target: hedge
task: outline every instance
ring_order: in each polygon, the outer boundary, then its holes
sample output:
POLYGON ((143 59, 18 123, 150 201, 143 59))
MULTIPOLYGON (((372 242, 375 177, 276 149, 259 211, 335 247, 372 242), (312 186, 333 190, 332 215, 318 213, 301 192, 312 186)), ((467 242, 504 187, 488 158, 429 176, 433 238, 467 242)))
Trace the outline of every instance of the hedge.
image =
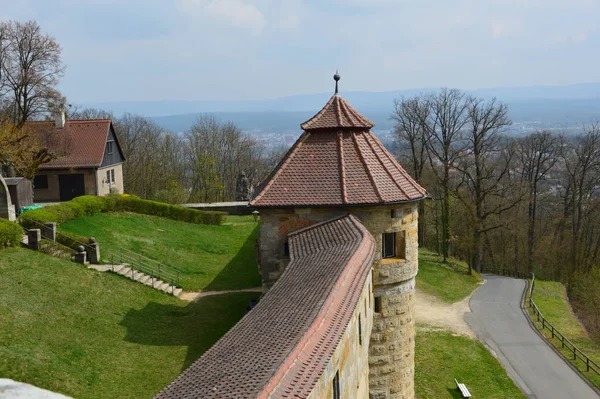
POLYGON ((17 223, 9 221, 5 219, 0 219, 0 248, 18 245, 21 241, 24 233, 23 230, 17 223))
POLYGON ((223 212, 201 211, 174 205, 153 201, 140 199, 139 197, 128 195, 111 194, 103 197, 87 196, 77 197, 70 201, 55 205, 23 212, 19 217, 20 224, 27 228, 36 228, 37 223, 43 224, 49 222, 55 222, 59 224, 86 215, 91 215, 103 212, 120 211, 125 211, 142 214, 158 216, 190 223, 199 224, 221 225, 225 219, 227 214, 223 212))

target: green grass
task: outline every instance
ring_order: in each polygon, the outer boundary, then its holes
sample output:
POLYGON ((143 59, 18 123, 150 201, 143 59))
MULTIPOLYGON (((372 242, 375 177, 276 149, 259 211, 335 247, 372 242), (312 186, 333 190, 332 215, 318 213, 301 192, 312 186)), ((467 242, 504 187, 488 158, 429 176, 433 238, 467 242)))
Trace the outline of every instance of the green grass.
POLYGON ((113 274, 94 272, 77 264, 20 248, 0 250, 0 376, 31 384, 78 398, 151 398, 205 351, 242 317, 251 298, 257 298, 259 294, 249 293, 228 294, 204 298, 197 302, 189 303, 113 274))
POLYGON ((419 248, 419 271, 416 280, 418 289, 428 294, 433 295, 448 303, 459 301, 470 295, 482 279, 474 270, 473 275, 467 275, 468 267, 463 263, 452 259, 446 264, 443 263, 442 257, 426 249, 419 248))
MULTIPOLYGON (((571 309, 564 285, 558 282, 544 281, 536 280, 535 284, 533 297, 536 304, 546 319, 550 322, 577 347, 598 364, 600 364, 600 348, 588 335, 584 328, 577 319, 571 309)), ((600 387, 600 376, 592 372, 587 372, 584 363, 580 360, 574 361, 572 352, 562 348, 561 342, 557 339, 553 339, 550 331, 544 328, 543 332, 547 339, 588 378, 597 386, 600 387)), ((534 323, 541 332, 541 324, 532 316, 534 323)))
POLYGON ((258 225, 251 216, 229 216, 223 226, 191 224, 159 217, 129 213, 107 213, 83 217, 60 224, 60 230, 86 236, 94 236, 100 244, 101 256, 107 256, 109 251, 117 253, 120 246, 181 270, 182 274, 181 281, 183 289, 191 291, 204 290, 229 290, 256 287, 262 285, 255 257, 255 244, 258 234, 258 225))
POLYGON ((418 399, 462 398, 455 384, 455 378, 466 385, 474 398, 499 399, 525 398, 524 394, 520 391, 509 377, 497 359, 480 343, 463 336, 458 336, 446 331, 432 329, 422 326, 416 332, 415 374, 415 391, 418 399))

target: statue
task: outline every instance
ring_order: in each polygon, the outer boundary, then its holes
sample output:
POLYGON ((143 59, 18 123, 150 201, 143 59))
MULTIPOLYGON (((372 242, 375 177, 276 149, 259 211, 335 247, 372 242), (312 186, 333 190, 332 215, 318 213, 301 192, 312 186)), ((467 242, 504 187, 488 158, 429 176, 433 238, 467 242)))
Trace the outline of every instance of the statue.
POLYGON ((250 186, 249 181, 246 176, 243 170, 238 176, 236 188, 235 201, 249 201, 250 197, 250 186))

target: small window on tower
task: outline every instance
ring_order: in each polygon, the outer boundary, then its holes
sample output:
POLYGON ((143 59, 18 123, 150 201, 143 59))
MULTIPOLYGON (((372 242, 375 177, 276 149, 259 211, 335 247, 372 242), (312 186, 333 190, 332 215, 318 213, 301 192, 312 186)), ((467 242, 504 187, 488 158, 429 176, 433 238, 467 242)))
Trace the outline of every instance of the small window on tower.
POLYGON ((339 370, 337 370, 333 380, 333 399, 339 399, 341 398, 340 393, 339 372, 339 370))
POLYGON ((359 341, 359 345, 362 345, 362 334, 361 317, 359 313, 358 322, 358 329, 359 341))
POLYGON ((289 247, 289 243, 286 241, 284 244, 284 256, 289 257, 290 255, 289 247))
POLYGON ((112 141, 108 141, 106 144, 106 151, 108 155, 114 154, 113 153, 113 143, 112 141))
POLYGON ((382 236, 382 258, 392 258, 396 256, 396 237, 395 233, 384 233, 382 236))
POLYGON ((374 310, 376 313, 381 313, 382 304, 382 300, 381 297, 375 297, 375 301, 374 310))

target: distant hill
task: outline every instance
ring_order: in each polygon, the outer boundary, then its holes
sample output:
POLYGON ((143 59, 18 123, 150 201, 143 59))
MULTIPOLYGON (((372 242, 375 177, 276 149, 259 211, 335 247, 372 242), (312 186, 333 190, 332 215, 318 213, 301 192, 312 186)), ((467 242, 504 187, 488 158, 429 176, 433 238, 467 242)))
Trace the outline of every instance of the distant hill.
MULTIPOLYGON (((269 100, 251 101, 142 101, 99 103, 82 105, 113 111, 117 115, 127 112, 152 117, 158 123, 172 132, 186 131, 200 115, 210 113, 222 120, 229 120, 240 126, 243 130, 279 133, 299 131, 299 124, 317 112, 330 97, 332 93, 319 93, 317 94, 299 95, 269 100)), ((510 87, 470 90, 466 92, 486 99, 496 97, 509 105, 511 119, 516 122, 539 122, 541 126, 563 127, 581 124, 600 118, 600 82, 559 86, 510 87)), ((379 92, 342 92, 343 96, 357 109, 375 122, 377 129, 386 130, 392 126, 389 116, 393 108, 393 100, 402 96, 409 97, 417 94, 432 92, 437 89, 416 89, 379 92)))

